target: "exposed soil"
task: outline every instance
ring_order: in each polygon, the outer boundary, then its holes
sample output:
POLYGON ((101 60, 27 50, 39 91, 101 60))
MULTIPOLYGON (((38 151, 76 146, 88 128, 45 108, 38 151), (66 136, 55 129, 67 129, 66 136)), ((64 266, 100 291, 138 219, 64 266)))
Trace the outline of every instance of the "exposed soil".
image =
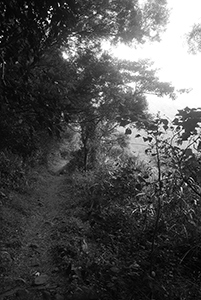
POLYGON ((14 192, 10 193, 7 198, 8 205, 3 205, 2 210, 2 217, 4 224, 4 229, 8 231, 5 235, 2 231, 3 240, 1 250, 1 268, 2 274, 0 278, 0 300, 13 299, 28 299, 32 300, 37 299, 56 299, 58 300, 67 299, 65 295, 67 288, 67 277, 62 274, 54 260, 54 249, 68 244, 69 238, 68 226, 70 218, 73 219, 71 213, 72 199, 69 191, 71 179, 66 175, 60 175, 59 172, 64 168, 66 161, 57 156, 51 159, 47 167, 41 167, 33 171, 32 178, 34 182, 31 191, 25 194, 14 192), (11 220, 6 226, 7 218, 13 219, 13 224, 11 220))

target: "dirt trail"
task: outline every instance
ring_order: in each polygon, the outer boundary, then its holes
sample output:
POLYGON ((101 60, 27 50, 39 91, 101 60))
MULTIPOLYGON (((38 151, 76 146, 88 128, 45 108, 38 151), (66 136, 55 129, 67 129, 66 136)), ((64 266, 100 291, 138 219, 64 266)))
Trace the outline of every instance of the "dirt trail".
POLYGON ((64 238, 61 234, 59 228, 64 226, 67 217, 65 213, 66 202, 70 201, 68 191, 68 179, 66 175, 58 175, 59 171, 67 163, 58 156, 49 163, 48 168, 40 168, 37 172, 37 181, 31 194, 29 200, 31 204, 31 212, 27 219, 26 216, 21 219, 23 232, 20 251, 16 254, 12 264, 13 272, 12 284, 8 283, 6 290, 0 294, 0 300, 9 299, 28 299, 32 300, 37 299, 55 299, 62 300, 62 279, 57 273, 57 269, 52 262, 51 250, 58 242, 64 238))

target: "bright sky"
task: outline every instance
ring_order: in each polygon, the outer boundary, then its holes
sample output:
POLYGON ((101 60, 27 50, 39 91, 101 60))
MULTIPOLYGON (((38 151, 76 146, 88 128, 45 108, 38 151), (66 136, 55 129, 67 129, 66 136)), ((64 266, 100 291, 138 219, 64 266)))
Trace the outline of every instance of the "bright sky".
POLYGON ((200 21, 201 23, 201 0, 168 0, 168 6, 172 9, 168 26, 166 31, 162 37, 162 42, 149 45, 145 45, 136 50, 122 45, 116 49, 113 50, 113 54, 118 57, 124 59, 124 58, 134 60, 138 59, 149 58, 155 62, 155 67, 160 68, 159 76, 161 80, 171 82, 177 88, 192 88, 193 90, 188 94, 179 96, 177 100, 173 101, 168 99, 157 99, 153 97, 149 99, 149 107, 152 112, 156 112, 160 110, 163 114, 173 117, 177 110, 177 108, 183 108, 187 106, 192 107, 201 107, 201 53, 197 55, 188 54, 187 45, 185 38, 185 34, 189 32, 193 24, 200 21))

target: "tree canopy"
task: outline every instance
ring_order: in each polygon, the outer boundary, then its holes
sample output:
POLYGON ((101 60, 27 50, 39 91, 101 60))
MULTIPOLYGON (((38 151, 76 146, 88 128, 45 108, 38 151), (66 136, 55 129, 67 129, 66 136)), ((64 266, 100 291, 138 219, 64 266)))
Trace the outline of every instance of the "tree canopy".
POLYGON ((195 24, 194 24, 191 30, 187 35, 187 41, 189 48, 190 53, 195 54, 199 52, 201 52, 201 24, 199 23, 195 24))
POLYGON ((0 123, 1 147, 9 147, 23 153, 30 153, 34 148, 34 138, 37 138, 37 132, 43 130, 58 134, 61 129, 62 122, 79 121, 89 115, 102 120, 109 120, 124 125, 141 120, 145 117, 144 111, 146 107, 145 92, 151 92, 161 95, 174 92, 166 83, 162 84, 145 63, 139 63, 117 62, 101 51, 101 40, 107 39, 114 43, 122 42, 127 43, 142 43, 149 39, 159 39, 160 33, 165 27, 168 17, 166 1, 148 1, 144 5, 140 5, 137 0, 101 1, 77 1, 73 0, 65 1, 36 1, 11 1, 1 1, 0 8, 1 13, 0 34, 1 79, 0 83, 1 97, 1 118, 0 123), (129 85, 132 81, 136 82, 136 90, 132 89, 129 85), (68 56, 66 60, 61 56, 64 49, 68 56))

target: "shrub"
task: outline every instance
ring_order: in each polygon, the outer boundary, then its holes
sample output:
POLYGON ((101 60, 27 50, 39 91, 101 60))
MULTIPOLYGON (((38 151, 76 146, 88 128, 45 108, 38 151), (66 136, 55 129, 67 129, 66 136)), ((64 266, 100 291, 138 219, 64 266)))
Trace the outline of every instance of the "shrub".
MULTIPOLYGON (((87 280, 92 283, 100 293, 103 299, 121 299, 134 298, 138 300, 147 298, 162 299, 171 299, 175 300, 182 296, 182 299, 189 300, 200 297, 201 293, 196 281, 201 277, 199 269, 201 260, 199 254, 201 246, 200 233, 201 224, 200 217, 200 206, 198 196, 189 186, 183 183, 175 164, 171 163, 171 171, 163 166, 161 180, 162 184, 161 188, 157 176, 157 169, 152 170, 149 166, 140 163, 134 158, 125 158, 109 166, 105 165, 92 171, 84 172, 76 171, 73 176, 74 180, 74 188, 80 196, 80 203, 84 206, 87 213, 87 219, 91 228, 88 233, 88 238, 96 243, 96 249, 88 262, 87 280), (187 283, 192 282, 193 287, 187 283)), ((81 258, 80 264, 84 263, 81 258)))

